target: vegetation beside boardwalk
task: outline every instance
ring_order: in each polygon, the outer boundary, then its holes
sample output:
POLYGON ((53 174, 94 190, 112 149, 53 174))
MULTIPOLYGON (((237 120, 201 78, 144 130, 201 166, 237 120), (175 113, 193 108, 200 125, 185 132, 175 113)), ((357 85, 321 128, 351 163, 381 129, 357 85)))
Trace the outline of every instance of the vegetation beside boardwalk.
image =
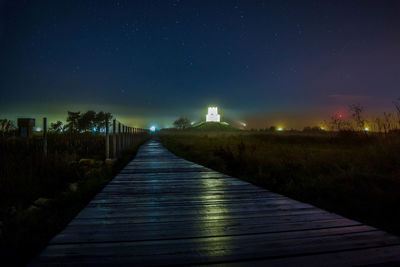
POLYGON ((177 155, 219 171, 245 180, 268 189, 360 221, 395 233, 400 234, 400 215, 398 211, 400 204, 400 136, 398 132, 384 134, 349 131, 333 132, 326 133, 322 131, 313 133, 295 132, 261 132, 257 131, 221 132, 203 132, 171 130, 159 132, 163 143, 168 149, 177 155))
POLYGON ((25 264, 35 255, 41 251, 52 237, 63 229, 72 218, 113 178, 115 174, 133 158, 138 148, 149 136, 145 134, 138 134, 133 145, 122 151, 117 161, 111 163, 105 161, 105 137, 101 134, 79 133, 53 133, 48 134, 48 152, 45 158, 43 154, 42 136, 34 136, 30 138, 6 137, 0 137, 0 254, 2 263, 25 264))

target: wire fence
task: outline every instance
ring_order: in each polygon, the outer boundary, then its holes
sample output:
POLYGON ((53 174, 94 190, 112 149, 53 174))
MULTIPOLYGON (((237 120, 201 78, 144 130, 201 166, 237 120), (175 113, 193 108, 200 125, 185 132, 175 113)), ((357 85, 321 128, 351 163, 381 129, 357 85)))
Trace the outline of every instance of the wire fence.
POLYGON ((128 126, 115 119, 112 121, 111 130, 106 122, 105 137, 105 149, 106 147, 105 153, 107 159, 111 157, 115 159, 117 158, 122 150, 133 145, 138 138, 142 139, 146 137, 150 134, 149 130, 141 128, 137 128, 128 126))
POLYGON ((0 136, 0 158, 11 158, 19 156, 19 158, 30 156, 41 158, 50 156, 61 157, 68 156, 72 158, 86 158, 109 159, 117 159, 123 150, 141 142, 150 136, 150 131, 146 129, 133 127, 124 124, 116 119, 106 123, 106 127, 102 131, 94 132, 58 132, 48 131, 47 119, 43 117, 43 128, 41 134, 35 134, 29 137, 5 136, 0 136))

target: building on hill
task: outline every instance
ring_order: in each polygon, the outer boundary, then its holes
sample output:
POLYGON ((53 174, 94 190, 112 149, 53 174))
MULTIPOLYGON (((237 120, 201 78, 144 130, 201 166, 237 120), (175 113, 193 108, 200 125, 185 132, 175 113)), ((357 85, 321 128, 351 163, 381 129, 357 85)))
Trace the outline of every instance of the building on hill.
POLYGON ((206 122, 220 122, 220 115, 218 113, 218 108, 216 107, 208 107, 208 114, 206 116, 206 122))

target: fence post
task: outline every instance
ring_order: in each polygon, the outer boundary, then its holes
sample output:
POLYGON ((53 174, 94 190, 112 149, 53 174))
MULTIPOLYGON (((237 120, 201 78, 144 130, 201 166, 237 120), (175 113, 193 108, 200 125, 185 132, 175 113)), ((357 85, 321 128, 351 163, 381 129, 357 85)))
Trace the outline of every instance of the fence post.
POLYGON ((130 128, 128 125, 127 130, 127 146, 130 147, 130 128))
POLYGON ((135 145, 135 127, 132 127, 132 145, 135 145))
POLYGON ((109 149, 109 122, 107 117, 106 122, 106 130, 105 128, 106 134, 105 132, 106 136, 106 159, 109 159, 109 154, 110 156, 109 149))
POLYGON ((133 143, 132 140, 133 142, 132 133, 132 127, 129 127, 129 144, 131 147, 133 143))
POLYGON ((130 128, 128 125, 127 130, 127 147, 130 147, 130 128))
POLYGON ((135 127, 132 127, 132 145, 136 144, 135 143, 135 127))
POLYGON ((121 124, 122 123, 118 122, 118 155, 120 155, 121 149, 121 144, 122 146, 121 139, 121 124))
POLYGON ((126 149, 126 128, 129 128, 125 126, 124 129, 124 149, 126 149))
POLYGON ((129 147, 129 126, 127 126, 126 129, 126 147, 129 147))
POLYGON ((117 146, 116 145, 116 121, 114 118, 113 123, 113 159, 116 159, 117 156, 116 151, 117 146))
POLYGON ((125 149, 125 125, 122 125, 121 132, 121 151, 125 149))
POLYGON ((126 138, 124 139, 126 139, 125 144, 126 147, 129 147, 129 126, 126 126, 126 130, 125 128, 126 133, 125 134, 126 138))
POLYGON ((43 149, 44 157, 47 157, 47 119, 45 116, 43 119, 43 149))
POLYGON ((135 139, 135 129, 136 128, 132 127, 132 145, 134 145, 135 139))
POLYGON ((122 150, 125 150, 126 146, 126 126, 124 125, 122 125, 122 150))

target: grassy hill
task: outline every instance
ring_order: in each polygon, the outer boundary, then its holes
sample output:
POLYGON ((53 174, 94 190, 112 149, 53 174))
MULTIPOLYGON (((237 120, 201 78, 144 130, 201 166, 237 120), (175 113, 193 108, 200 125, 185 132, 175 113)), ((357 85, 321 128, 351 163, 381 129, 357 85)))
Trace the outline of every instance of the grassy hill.
POLYGON ((227 133, 233 133, 240 132, 241 130, 232 126, 225 122, 201 122, 183 130, 175 129, 177 128, 163 129, 157 133, 160 135, 167 134, 212 134, 227 133))
POLYGON ((225 122, 203 122, 198 124, 197 124, 185 130, 189 131, 238 131, 240 130, 232 126, 225 122))

